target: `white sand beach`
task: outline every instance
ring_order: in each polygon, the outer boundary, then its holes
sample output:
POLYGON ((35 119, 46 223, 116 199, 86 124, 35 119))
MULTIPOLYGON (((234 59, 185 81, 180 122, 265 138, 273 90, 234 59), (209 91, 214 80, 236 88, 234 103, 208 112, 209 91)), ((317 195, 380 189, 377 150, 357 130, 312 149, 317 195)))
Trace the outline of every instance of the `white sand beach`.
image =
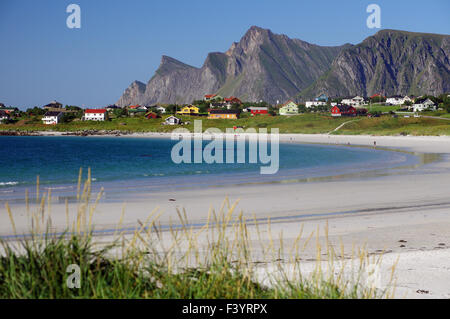
MULTIPOLYGON (((378 254, 382 251, 386 251, 383 261, 382 282, 387 283, 389 268, 399 257, 396 273, 396 298, 450 298, 450 137, 371 136, 310 135, 286 134, 280 136, 280 141, 298 143, 342 144, 355 146, 374 147, 375 140, 377 148, 390 148, 416 153, 442 154, 439 161, 388 172, 382 176, 366 176, 346 178, 338 177, 320 181, 297 182, 254 185, 228 186, 198 190, 184 189, 141 194, 131 202, 124 203, 125 213, 124 225, 136 225, 138 220, 144 220, 153 209, 158 207, 162 214, 160 220, 162 225, 177 221, 176 209, 185 209, 190 223, 201 223, 206 220, 210 207, 219 210, 226 196, 231 202, 238 201, 237 212, 242 211, 246 218, 261 218, 261 224, 268 223, 264 218, 272 218, 271 231, 276 238, 282 231, 285 249, 291 247, 302 226, 305 237, 320 228, 319 241, 325 241, 324 227, 328 222, 328 240, 335 247, 342 242, 349 256, 353 246, 360 247, 366 246, 369 253, 378 254)), ((100 203, 94 218, 95 229, 114 227, 120 218, 123 205, 111 203, 100 203)), ((24 205, 13 207, 18 232, 24 232, 28 226, 24 205)), ((65 226, 64 204, 52 206, 52 214, 55 228, 65 226)), ((315 264, 316 247, 315 242, 304 249, 301 257, 308 269, 308 263, 315 264)), ((0 217, 0 235, 11 234, 8 217, 2 207, 0 217)), ((144 138, 169 136, 161 133, 132 134, 131 136, 144 138)), ((264 272, 271 268, 262 268, 264 272)), ((251 232, 255 227, 249 227, 251 232)))

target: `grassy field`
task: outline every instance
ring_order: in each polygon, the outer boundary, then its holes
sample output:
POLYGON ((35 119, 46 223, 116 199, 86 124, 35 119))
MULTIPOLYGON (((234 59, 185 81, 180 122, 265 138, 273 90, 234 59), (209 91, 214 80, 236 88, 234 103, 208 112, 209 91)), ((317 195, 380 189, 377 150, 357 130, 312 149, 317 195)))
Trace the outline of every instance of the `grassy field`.
MULTIPOLYGON (((223 131, 234 126, 240 126, 245 129, 252 128, 258 129, 263 128, 278 128, 281 133, 299 133, 308 134, 329 133, 345 122, 355 120, 355 122, 347 124, 334 134, 358 134, 391 135, 405 134, 410 135, 450 135, 450 121, 446 120, 422 118, 393 118, 387 115, 377 118, 367 118, 363 117, 355 118, 344 117, 340 118, 333 118, 326 114, 306 114, 294 116, 261 116, 251 117, 247 115, 237 120, 211 120, 201 117, 182 117, 183 121, 192 123, 181 126, 193 132, 193 121, 201 118, 203 130, 213 127, 223 131)), ((0 131, 48 131, 71 132, 94 130, 100 130, 130 132, 170 132, 176 127, 162 125, 163 119, 148 120, 143 118, 121 118, 103 122, 86 122, 78 121, 50 126, 39 124, 26 124, 22 121, 15 124, 0 124, 0 131)), ((426 115, 450 118, 450 113, 430 113, 426 115)))
MULTIPOLYGON (((338 257, 331 243, 324 247, 317 243, 317 255, 322 257, 322 252, 326 251, 328 260, 326 270, 318 263, 314 272, 308 276, 303 276, 299 266, 302 248, 315 236, 319 237, 319 230, 304 238, 301 233, 293 245, 288 260, 292 274, 288 277, 279 258, 283 255, 273 242, 273 238, 283 246, 282 237, 271 233, 269 223, 267 231, 258 231, 264 256, 258 257, 258 263, 267 263, 278 267, 281 277, 273 278, 270 285, 262 285, 255 276, 255 265, 247 222, 242 216, 234 213, 236 203, 232 204, 226 199, 220 211, 209 211, 206 225, 199 229, 191 228, 185 212, 179 212, 179 226, 164 232, 158 225, 159 211, 154 211, 127 236, 122 230, 122 222, 118 222, 116 235, 110 244, 94 243, 92 219, 101 191, 94 202, 91 197, 91 182, 89 178, 84 182, 83 192, 78 193, 79 202, 77 214, 71 218, 67 209, 67 230, 65 236, 51 234, 52 225, 51 214, 46 202, 50 202, 50 192, 40 194, 35 204, 27 199, 27 215, 31 220, 30 238, 17 242, 0 241, 0 298, 26 299, 45 298, 105 298, 226 299, 283 298, 296 299, 319 298, 335 299, 348 298, 376 298, 389 297, 389 292, 366 286, 362 280, 364 274, 372 263, 377 261, 364 250, 355 250, 354 259, 356 263, 353 278, 345 277, 339 267, 338 257), (72 264, 79 267, 79 281, 70 278, 72 264), (198 240, 202 233, 207 240, 198 240)), ((7 204, 6 210, 10 218, 12 230, 16 234, 14 213, 7 204)), ((79 185, 83 185, 80 170, 79 185)), ((274 269, 267 276, 273 275, 274 269)))
POLYGON ((355 122, 349 123, 333 134, 342 134, 355 135, 359 134, 382 135, 413 135, 417 136, 438 135, 450 135, 450 121, 448 120, 433 119, 427 118, 416 118, 412 117, 408 118, 401 117, 395 118, 387 116, 376 118, 363 118, 360 120, 355 122))
POLYGON ((369 114, 371 112, 384 112, 397 111, 401 109, 403 107, 401 106, 387 106, 380 104, 375 104, 371 105, 363 106, 368 110, 369 114))
MULTIPOLYGON (((242 126, 244 129, 249 128, 279 128, 282 133, 309 133, 311 134, 328 132, 349 119, 334 119, 327 115, 309 114, 288 117, 280 116, 275 117, 267 116, 259 116, 253 117, 245 116, 237 120, 223 120, 221 119, 211 120, 204 117, 198 117, 180 116, 184 122, 190 122, 192 124, 181 126, 193 132, 194 125, 193 124, 194 120, 202 120, 202 124, 204 131, 208 128, 213 127, 223 130, 237 126, 242 126)), ((156 119, 150 120, 140 117, 136 118, 124 118, 114 119, 106 122, 78 121, 50 126, 39 123, 37 124, 26 124, 19 122, 15 124, 0 125, 0 130, 31 131, 48 131, 71 132, 87 130, 114 130, 136 132, 170 132, 176 127, 170 126, 162 125, 163 119, 156 119)))

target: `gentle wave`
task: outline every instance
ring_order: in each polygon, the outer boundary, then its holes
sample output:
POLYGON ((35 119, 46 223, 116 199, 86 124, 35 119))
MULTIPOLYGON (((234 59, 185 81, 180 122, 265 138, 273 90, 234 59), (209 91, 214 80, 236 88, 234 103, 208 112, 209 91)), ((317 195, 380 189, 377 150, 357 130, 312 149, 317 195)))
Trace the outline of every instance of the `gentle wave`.
POLYGON ((71 186, 62 186, 60 187, 47 187, 44 189, 51 190, 59 190, 68 189, 72 189, 75 187, 71 186))
POLYGON ((0 186, 12 186, 17 185, 20 183, 15 181, 13 182, 0 182, 0 186))

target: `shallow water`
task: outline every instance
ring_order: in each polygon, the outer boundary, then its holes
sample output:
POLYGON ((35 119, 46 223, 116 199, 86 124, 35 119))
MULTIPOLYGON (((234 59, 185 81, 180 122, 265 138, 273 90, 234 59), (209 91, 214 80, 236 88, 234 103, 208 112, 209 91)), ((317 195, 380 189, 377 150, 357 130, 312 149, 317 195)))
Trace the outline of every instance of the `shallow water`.
MULTIPOLYGON (((206 187, 230 184, 275 182, 285 180, 297 180, 356 173, 365 171, 419 163, 419 159, 411 154, 355 147, 280 143, 279 162, 279 171, 273 175, 260 175, 260 168, 267 165, 260 162, 242 164, 234 163, 230 164, 224 163, 175 164, 171 158, 171 150, 177 142, 169 139, 148 138, 110 137, 30 137, 0 136, 0 200, 4 200, 23 197, 25 188, 32 190, 36 184, 36 176, 39 175, 41 190, 51 188, 53 193, 73 193, 76 189, 79 169, 83 167, 83 177, 87 176, 87 167, 91 168, 94 187, 104 186, 110 189, 121 189, 130 192, 138 192, 143 186, 148 190, 158 190, 184 187, 206 187)), ((224 144, 222 150, 224 159, 231 147, 224 144)), ((249 146, 247 141, 245 155, 248 162, 249 154, 249 146)), ((204 149, 208 141, 204 141, 200 147, 204 149)), ((193 144, 191 151, 195 150, 193 144)))

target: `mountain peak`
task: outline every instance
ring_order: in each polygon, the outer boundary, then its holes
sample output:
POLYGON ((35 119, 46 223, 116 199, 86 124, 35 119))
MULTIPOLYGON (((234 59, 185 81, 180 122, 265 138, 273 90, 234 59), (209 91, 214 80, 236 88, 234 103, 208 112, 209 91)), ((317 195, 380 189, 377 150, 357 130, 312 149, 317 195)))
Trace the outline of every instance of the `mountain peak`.
POLYGON ((169 56, 163 55, 161 59, 161 62, 159 67, 156 72, 157 73, 161 75, 168 74, 176 70, 180 70, 197 69, 194 67, 186 64, 169 56))
POLYGON ((244 38, 255 38, 255 37, 267 35, 271 33, 271 30, 262 28, 257 26, 251 26, 243 37, 244 38))
POLYGON ((145 85, 143 82, 136 80, 132 82, 131 86, 138 86, 145 85))
POLYGON ((266 32, 271 30, 267 29, 254 25, 250 27, 248 31, 249 32, 266 32))
POLYGON ((166 65, 170 65, 186 68, 184 67, 191 68, 195 68, 182 62, 174 58, 164 55, 163 55, 161 59, 160 67, 166 65))
POLYGON ((263 44, 265 40, 269 38, 271 31, 268 29, 264 29, 260 27, 256 26, 252 26, 245 34, 241 39, 237 46, 238 46, 243 49, 244 53, 249 54, 256 48, 263 44))

